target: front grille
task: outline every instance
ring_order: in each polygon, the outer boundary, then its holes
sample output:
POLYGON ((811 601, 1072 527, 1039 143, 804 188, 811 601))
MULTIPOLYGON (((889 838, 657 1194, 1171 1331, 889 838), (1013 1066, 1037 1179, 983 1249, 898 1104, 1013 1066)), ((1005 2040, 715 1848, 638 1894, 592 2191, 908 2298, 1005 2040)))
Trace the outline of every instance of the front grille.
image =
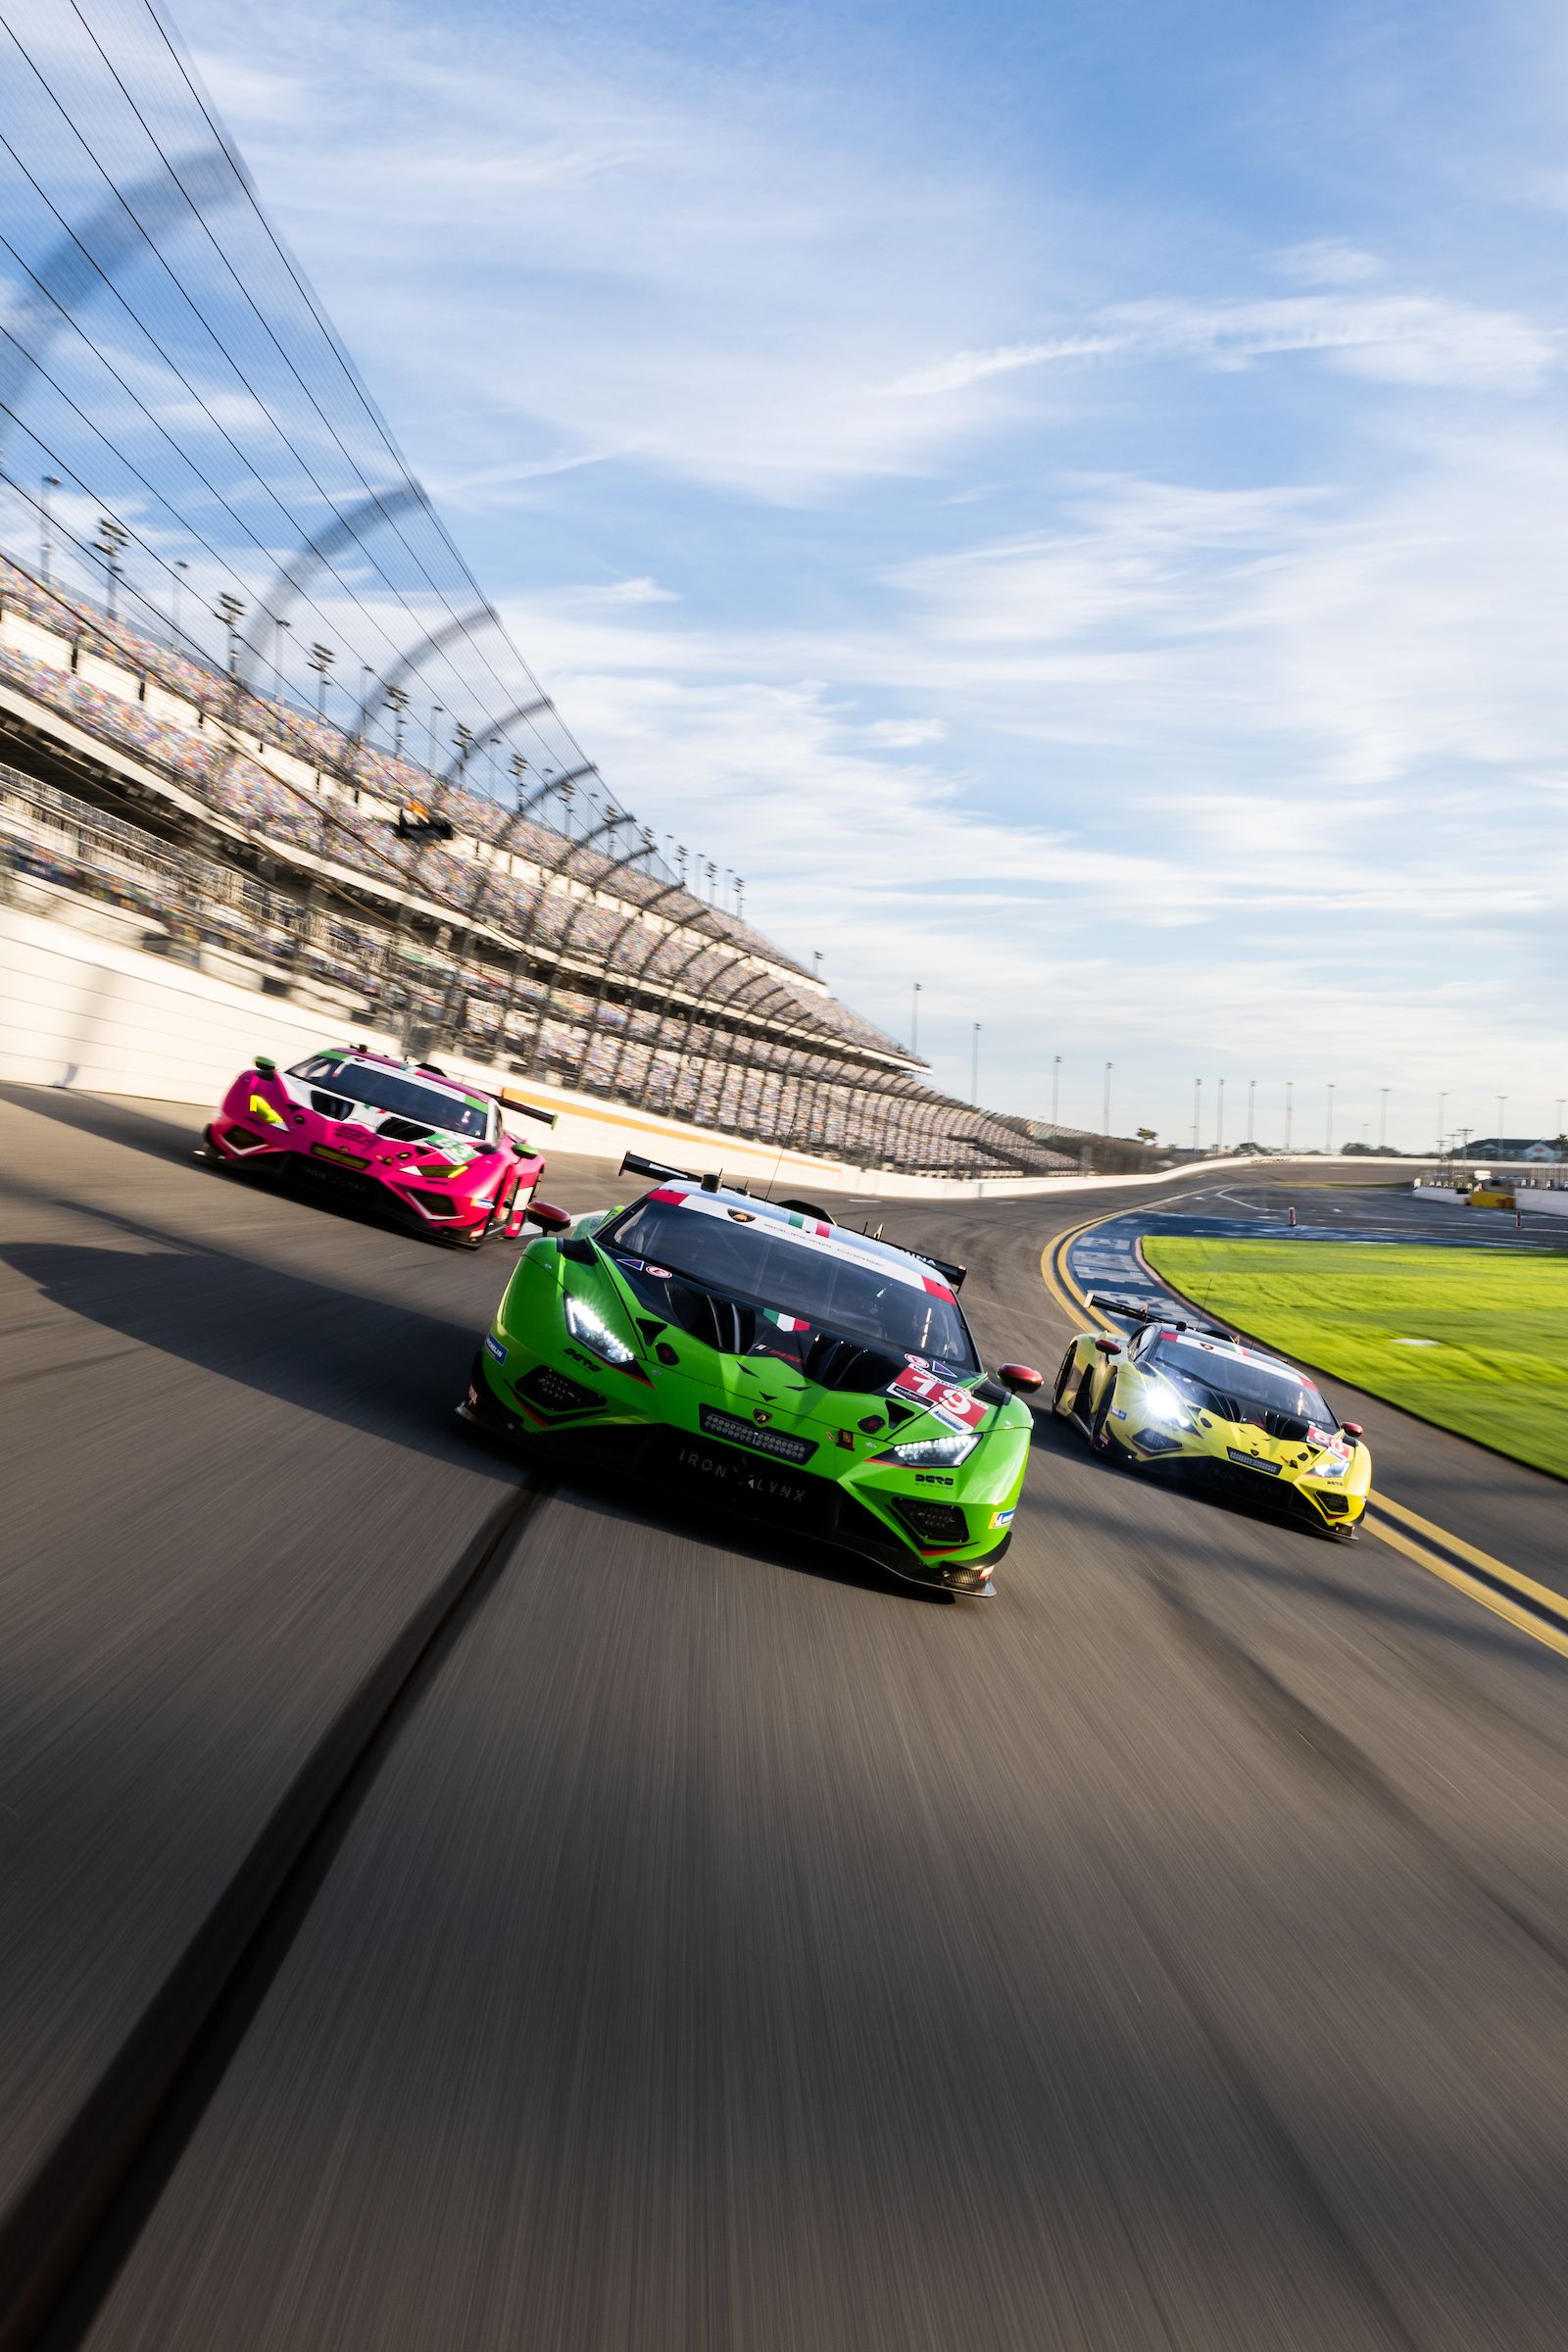
POLYGON ((429 1125, 394 1115, 383 1120, 378 1133, 383 1140, 409 1144, 423 1142, 432 1136, 434 1131, 429 1125))
POLYGON ((516 1385, 516 1396, 544 1411, 552 1413, 582 1412, 599 1408, 604 1400, 598 1394, 582 1386, 553 1367, 541 1364, 516 1385))
POLYGON ((320 1089, 312 1088, 310 1096, 312 1106, 319 1115, 337 1121, 346 1121, 352 1116, 354 1105, 352 1100, 332 1094, 320 1089))
POLYGON ((224 1132, 220 1140, 229 1151, 241 1155, 264 1147, 266 1139, 248 1130, 235 1127, 224 1132))
POLYGON ((314 1156, 334 1165, 362 1171, 368 1163, 366 1156, 350 1152, 334 1146, 316 1144, 311 1148, 314 1156))
POLYGON ((921 1543, 930 1545, 961 1544, 969 1539, 965 1513, 956 1506, 943 1502, 899 1497, 893 1501, 893 1511, 921 1543))
POLYGON ((1347 1516, 1349 1509, 1349 1497, 1342 1493, 1321 1493, 1317 1496, 1318 1505, 1326 1515, 1333 1517, 1347 1516))
POLYGON ((700 1423, 704 1433, 774 1458, 800 1464, 807 1462, 816 1449, 815 1443, 790 1434, 758 1426, 711 1406, 702 1406, 700 1413, 700 1423))
POLYGON ((1137 1432, 1134 1441, 1141 1449, 1156 1454, 1182 1450, 1182 1440, 1163 1430, 1152 1427, 1137 1432))
POLYGON ((1272 1476, 1278 1476, 1280 1466, 1277 1462, 1258 1455, 1254 1455, 1230 1446, 1227 1450, 1229 1460, 1243 1468, 1272 1476))

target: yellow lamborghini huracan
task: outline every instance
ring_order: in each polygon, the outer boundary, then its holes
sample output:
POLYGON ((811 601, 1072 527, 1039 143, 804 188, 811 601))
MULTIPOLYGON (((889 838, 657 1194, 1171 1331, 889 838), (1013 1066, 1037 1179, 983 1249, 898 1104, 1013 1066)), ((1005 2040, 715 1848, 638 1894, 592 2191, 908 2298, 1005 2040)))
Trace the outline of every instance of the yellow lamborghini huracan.
POLYGON ((1185 1467, 1287 1508, 1291 1515, 1341 1541, 1350 1540, 1366 1507, 1372 1461, 1358 1423, 1340 1423, 1311 1380, 1289 1363, 1229 1334, 1146 1305, 1090 1295, 1090 1303, 1135 1328, 1128 1336, 1101 1331, 1078 1334, 1062 1359, 1054 1394, 1054 1411, 1078 1426, 1098 1449, 1129 1467, 1185 1467))

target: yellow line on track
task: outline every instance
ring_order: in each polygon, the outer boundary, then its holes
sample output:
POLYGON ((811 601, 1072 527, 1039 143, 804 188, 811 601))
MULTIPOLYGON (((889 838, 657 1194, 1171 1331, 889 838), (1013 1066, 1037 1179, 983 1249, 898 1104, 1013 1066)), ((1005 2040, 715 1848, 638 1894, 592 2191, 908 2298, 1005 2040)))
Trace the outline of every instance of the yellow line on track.
MULTIPOLYGON (((1379 1515, 1363 1521, 1366 1531, 1386 1545, 1558 1653, 1568 1657, 1568 1599, 1415 1512, 1378 1490, 1367 1497, 1379 1515), (1480 1579, 1494 1579, 1520 1594, 1523 1607, 1480 1579), (1545 1623, 1529 1605, 1549 1610, 1562 1624, 1545 1623), (1479 1577, 1468 1573, 1462 1562, 1481 1572, 1479 1577), (1446 1560, 1432 1544, 1455 1556, 1446 1560)), ((1067 1260, 1071 1245, 1086 1233, 1127 1212, 1117 1211, 1085 1220, 1046 1245, 1039 1261, 1043 1286, 1069 1320, 1113 1330, 1110 1320, 1093 1305, 1070 1272, 1067 1260)))

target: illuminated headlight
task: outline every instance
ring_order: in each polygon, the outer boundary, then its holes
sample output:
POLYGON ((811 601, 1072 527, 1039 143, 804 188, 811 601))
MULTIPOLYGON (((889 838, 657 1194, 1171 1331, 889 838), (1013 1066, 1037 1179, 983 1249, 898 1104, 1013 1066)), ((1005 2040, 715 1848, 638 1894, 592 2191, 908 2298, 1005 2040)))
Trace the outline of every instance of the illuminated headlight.
POLYGON ((1149 1419, 1157 1426, 1173 1429, 1184 1429, 1190 1426, 1189 1409, 1176 1392, 1163 1382, 1152 1381, 1147 1386, 1145 1406, 1149 1419))
POLYGON ((585 1300, 567 1293, 564 1301, 564 1317, 568 1330, 577 1341, 607 1362, 618 1365, 632 1362, 634 1351, 606 1322, 594 1307, 585 1300))
POLYGON ((1308 1475, 1317 1478, 1339 1478, 1346 1475, 1348 1465, 1344 1459, 1329 1457, 1316 1463, 1308 1475))
POLYGON ((889 1448, 889 1458, 907 1466, 932 1466, 955 1467, 966 1459, 978 1441, 974 1433, 956 1432, 942 1437, 913 1442, 889 1448))

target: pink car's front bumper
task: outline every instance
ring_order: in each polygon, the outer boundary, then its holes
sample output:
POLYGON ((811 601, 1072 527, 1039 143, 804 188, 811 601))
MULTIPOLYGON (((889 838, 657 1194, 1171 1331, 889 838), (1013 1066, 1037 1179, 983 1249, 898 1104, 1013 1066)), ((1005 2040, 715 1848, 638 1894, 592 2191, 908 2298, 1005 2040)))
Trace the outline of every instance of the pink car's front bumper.
POLYGON ((268 1165, 312 1176, 393 1210, 417 1225, 469 1241, 490 1229, 514 1238, 544 1164, 542 1157, 520 1157, 505 1142, 451 1172, 438 1148, 382 1142, 370 1129, 351 1121, 336 1122, 291 1101, 278 1084, 248 1073, 235 1082, 206 1132, 208 1149, 219 1163, 268 1165))

